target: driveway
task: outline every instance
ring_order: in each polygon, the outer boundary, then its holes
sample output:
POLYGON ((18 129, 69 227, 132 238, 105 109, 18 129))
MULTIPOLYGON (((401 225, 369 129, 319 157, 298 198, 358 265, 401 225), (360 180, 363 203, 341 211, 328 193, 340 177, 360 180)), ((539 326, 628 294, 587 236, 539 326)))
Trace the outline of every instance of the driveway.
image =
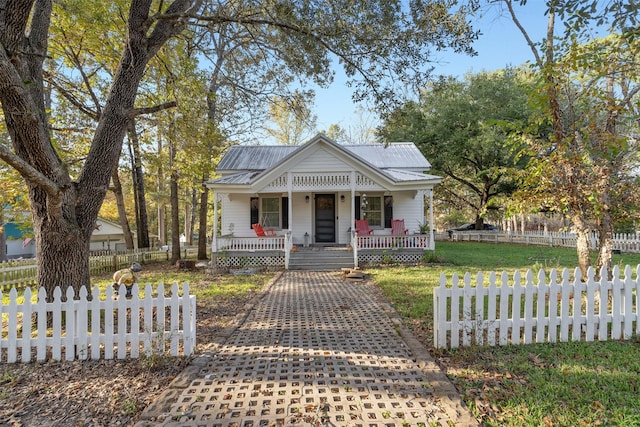
POLYGON ((478 425, 461 401, 455 389, 424 348, 402 325, 400 319, 388 303, 382 301, 372 285, 344 281, 338 273, 287 271, 278 276, 216 350, 195 359, 164 395, 146 410, 137 426, 298 426, 302 425, 327 426, 461 426, 478 425))

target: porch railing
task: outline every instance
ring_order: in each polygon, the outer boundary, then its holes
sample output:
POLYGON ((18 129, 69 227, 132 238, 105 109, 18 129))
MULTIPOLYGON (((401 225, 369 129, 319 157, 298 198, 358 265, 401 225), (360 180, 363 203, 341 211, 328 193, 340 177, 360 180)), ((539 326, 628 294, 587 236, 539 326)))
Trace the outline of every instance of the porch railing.
POLYGON ((288 230, 285 235, 285 239, 284 243, 285 247, 285 269, 289 269, 290 255, 293 245, 292 234, 291 230, 288 230))
POLYGON ((425 234, 418 234, 414 235, 375 235, 357 236, 357 243, 356 247, 360 249, 393 249, 404 248, 429 249, 431 248, 429 236, 425 234))
POLYGON ((358 247, 357 242, 358 236, 355 230, 350 230, 351 235, 351 239, 350 244, 351 245, 354 258, 354 267, 358 267, 359 266, 358 259, 358 247))
MULTIPOLYGON (((390 249, 405 248, 430 249, 430 239, 428 235, 424 234, 394 236, 390 235, 377 235, 357 236, 354 231, 352 236, 352 240, 351 244, 354 249, 354 258, 357 257, 357 249, 390 249)), ((289 231, 286 235, 273 237, 243 237, 223 236, 217 237, 217 251, 280 251, 289 252, 292 246, 292 242, 289 231)))
POLYGON ((285 236, 265 237, 236 237, 226 235, 217 238, 217 251, 285 251, 285 236))

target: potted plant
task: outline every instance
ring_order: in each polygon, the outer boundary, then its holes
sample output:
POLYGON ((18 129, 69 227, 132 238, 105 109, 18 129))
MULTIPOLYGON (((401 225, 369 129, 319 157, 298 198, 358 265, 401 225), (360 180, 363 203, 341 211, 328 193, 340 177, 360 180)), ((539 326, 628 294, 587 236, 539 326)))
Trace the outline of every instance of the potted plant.
POLYGON ((428 234, 429 230, 429 224, 426 222, 422 222, 418 221, 419 233, 422 234, 428 234))

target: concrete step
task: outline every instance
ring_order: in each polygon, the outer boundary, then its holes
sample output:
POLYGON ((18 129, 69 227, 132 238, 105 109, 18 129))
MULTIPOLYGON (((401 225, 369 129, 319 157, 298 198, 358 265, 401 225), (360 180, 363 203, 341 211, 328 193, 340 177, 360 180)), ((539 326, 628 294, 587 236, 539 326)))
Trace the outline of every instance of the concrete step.
POLYGON ((353 267, 354 263, 353 257, 353 253, 345 250, 305 249, 290 253, 289 268, 291 270, 323 271, 338 270, 347 267, 353 267))

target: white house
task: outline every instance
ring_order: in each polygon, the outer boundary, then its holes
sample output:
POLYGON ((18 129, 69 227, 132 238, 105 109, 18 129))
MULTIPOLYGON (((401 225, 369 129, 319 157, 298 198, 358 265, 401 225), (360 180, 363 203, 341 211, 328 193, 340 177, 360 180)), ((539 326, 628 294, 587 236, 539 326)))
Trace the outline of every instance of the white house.
MULTIPOLYGON (((4 224, 4 228, 6 243, 7 259, 19 258, 32 258, 36 256, 36 247, 32 228, 22 223, 9 222, 4 224)), ((97 218, 96 225, 91 237, 90 247, 90 251, 94 252, 99 251, 122 251, 126 250, 123 228, 118 224, 102 218, 97 218)))
POLYGON ((98 217, 95 228, 91 236, 90 251, 126 251, 126 244, 123 229, 120 224, 98 217))
POLYGON ((216 255, 262 258, 265 263, 278 264, 283 262, 287 268, 291 253, 307 247, 353 248, 355 264, 369 253, 389 249, 410 249, 422 256, 424 250, 434 250, 432 203, 432 188, 441 181, 440 177, 427 174, 430 164, 414 144, 408 142, 368 145, 339 145, 323 134, 318 134, 305 144, 297 146, 232 146, 222 158, 216 172, 221 177, 205 184, 214 192, 214 214, 214 231, 212 252, 216 255), (404 229, 400 234, 392 235, 392 220, 404 220, 404 229), (372 233, 356 230, 356 220, 366 220, 372 233), (252 224, 261 224, 270 236, 258 236, 252 224), (419 234, 426 229, 428 234, 419 234))

